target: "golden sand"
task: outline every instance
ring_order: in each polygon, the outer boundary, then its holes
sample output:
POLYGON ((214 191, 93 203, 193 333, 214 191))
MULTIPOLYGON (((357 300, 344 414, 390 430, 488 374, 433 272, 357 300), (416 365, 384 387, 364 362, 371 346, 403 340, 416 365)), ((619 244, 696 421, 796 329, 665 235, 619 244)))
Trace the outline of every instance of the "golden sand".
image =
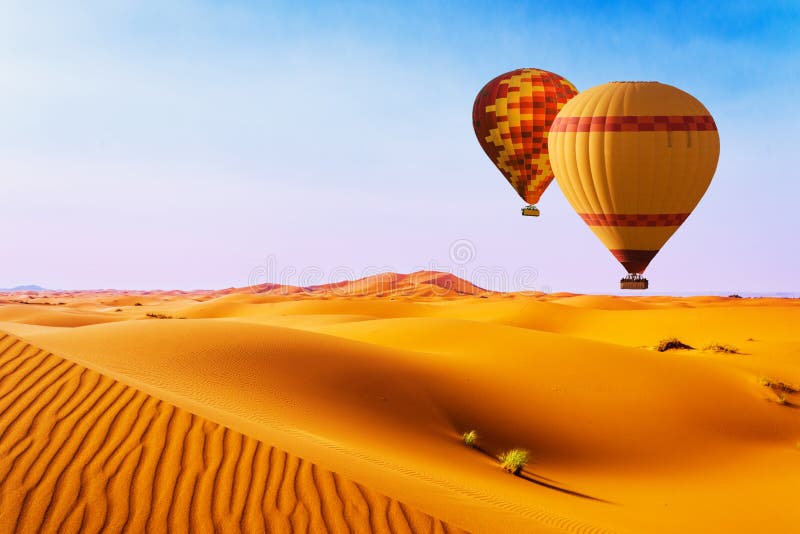
POLYGON ((440 533, 460 531, 425 514, 301 458, 279 450, 9 336, 4 336, 0 341, 0 532, 229 532, 423 532, 440 533))
POLYGON ((143 525, 213 525, 225 531, 299 528, 368 531, 378 523, 391 531, 556 532, 728 532, 791 531, 800 519, 795 503, 800 463, 800 394, 791 391, 800 384, 800 300, 494 294, 430 272, 388 283, 378 279, 340 288, 237 290, 218 292, 115 292, 40 294, 21 305, 26 296, 2 296, 0 329, 25 339, 3 338, 0 383, 3 434, 0 438, 0 526, 20 521, 90 527, 125 523, 135 532, 143 525), (516 446, 530 450, 532 459, 519 478, 499 470, 494 456, 516 446), (672 335, 696 349, 656 352, 654 345, 672 335), (477 450, 463 446, 458 435, 473 428, 480 434, 477 450), (703 350, 713 342, 734 346, 738 353, 703 350))

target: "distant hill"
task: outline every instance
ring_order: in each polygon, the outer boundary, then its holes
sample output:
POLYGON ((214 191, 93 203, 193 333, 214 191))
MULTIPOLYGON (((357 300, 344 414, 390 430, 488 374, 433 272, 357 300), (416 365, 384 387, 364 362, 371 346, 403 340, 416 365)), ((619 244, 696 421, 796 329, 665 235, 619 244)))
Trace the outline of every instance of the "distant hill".
POLYGON ((404 274, 389 272, 366 277, 355 280, 347 280, 334 283, 304 287, 288 286, 273 284, 263 284, 256 286, 235 289, 229 292, 251 292, 273 294, 294 294, 346 296, 385 296, 396 295, 425 297, 467 295, 484 295, 492 293, 450 273, 431 271, 420 271, 408 274, 404 274))
POLYGON ((11 288, 0 288, 0 292, 16 292, 37 291, 47 291, 47 289, 43 287, 36 285, 21 285, 11 288))
MULTIPOLYGON (((418 271, 408 274, 389 272, 356 279, 303 287, 270 283, 213 290, 121 290, 107 289, 85 290, 50 290, 37 285, 27 285, 6 289, 0 289, 0 293, 38 293, 35 298, 32 294, 30 303, 48 304, 44 300, 76 297, 93 299, 100 296, 115 297, 124 296, 135 298, 129 304, 140 302, 142 297, 150 297, 160 299, 184 296, 205 300, 231 294, 257 294, 277 296, 344 297, 388 297, 392 296, 425 297, 489 296, 497 293, 480 287, 451 273, 432 271, 418 271)), ((109 305, 128 305, 119 300, 109 300, 109 305)))

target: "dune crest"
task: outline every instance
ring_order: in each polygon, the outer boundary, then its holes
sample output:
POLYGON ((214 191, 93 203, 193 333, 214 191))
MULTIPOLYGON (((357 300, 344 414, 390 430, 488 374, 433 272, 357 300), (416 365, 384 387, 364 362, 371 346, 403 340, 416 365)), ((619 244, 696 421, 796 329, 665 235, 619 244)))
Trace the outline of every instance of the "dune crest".
POLYGON ((392 272, 387 272, 351 280, 302 287, 269 282, 240 287, 233 287, 215 290, 118 290, 110 289, 88 290, 52 290, 0 291, 0 304, 35 304, 58 305, 73 304, 77 301, 100 303, 110 306, 131 306, 139 304, 156 304, 167 301, 186 299, 195 301, 211 299, 228 295, 242 294, 307 297, 342 296, 399 296, 432 297, 469 296, 495 294, 451 273, 446 272, 422 270, 407 274, 392 272))

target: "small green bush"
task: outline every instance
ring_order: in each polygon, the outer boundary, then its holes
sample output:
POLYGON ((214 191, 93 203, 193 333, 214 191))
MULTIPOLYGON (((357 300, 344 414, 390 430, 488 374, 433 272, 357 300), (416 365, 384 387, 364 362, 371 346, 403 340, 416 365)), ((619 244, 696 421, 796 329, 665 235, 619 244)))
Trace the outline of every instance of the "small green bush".
POLYGON ((676 337, 662 339, 656 347, 656 351, 663 352, 670 350, 686 349, 687 350, 694 350, 694 348, 682 342, 676 337))
POLYGON ((521 449, 511 449, 511 450, 504 452, 498 456, 502 469, 512 474, 517 475, 522 471, 528 462, 529 454, 527 450, 521 449))
POLYGON ((474 430, 469 430, 471 431, 464 432, 461 436, 462 441, 466 446, 474 448, 476 444, 478 437, 478 433, 474 430))

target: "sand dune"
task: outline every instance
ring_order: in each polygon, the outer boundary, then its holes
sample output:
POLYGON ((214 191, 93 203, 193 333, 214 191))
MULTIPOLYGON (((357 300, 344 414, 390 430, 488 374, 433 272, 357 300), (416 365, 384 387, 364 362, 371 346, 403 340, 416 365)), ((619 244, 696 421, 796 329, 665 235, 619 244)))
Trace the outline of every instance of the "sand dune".
POLYGON ((197 416, 9 336, 0 339, 0 527, 0 532, 213 532, 423 532, 440 533, 460 531, 406 505, 302 459, 197 416))
POLYGON ((389 272, 368 276, 358 279, 303 287, 270 283, 255 284, 250 286, 211 290, 180 291, 176 290, 86 290, 68 291, 47 289, 26 291, 0 292, 0 303, 60 305, 93 304, 113 306, 157 305, 166 301, 202 301, 227 295, 259 295, 289 297, 370 296, 399 295, 419 297, 454 297, 466 295, 485 295, 494 294, 450 273, 423 270, 407 274, 389 272))
MULTIPOLYGON (((800 387, 800 343, 795 326, 800 323, 800 301, 773 299, 692 298, 498 294, 476 290, 455 291, 448 278, 424 273, 279 294, 275 290, 159 294, 138 306, 107 306, 115 297, 106 291, 94 302, 86 292, 63 305, 12 304, 0 307, 0 326, 100 377, 181 413, 203 428, 219 428, 227 440, 267 444, 316 466, 312 470, 392 498, 383 509, 418 510, 422 530, 451 524, 475 532, 639 532, 792 530, 800 519, 793 502, 796 473, 800 472, 800 394, 764 385, 765 380, 800 387), (510 447, 527 447, 534 457, 520 478, 500 471, 493 456, 510 447), (658 353, 652 347, 666 336, 676 336, 696 349, 658 353), (479 451, 460 444, 459 432, 475 428, 481 436, 479 451), (738 354, 703 349, 713 342, 736 346, 738 354)), ((58 388, 44 383, 37 396, 59 396, 58 388)), ((332 506, 347 507, 350 497, 340 494, 332 506)), ((141 417, 129 415, 128 427, 141 417)), ((332 498, 320 490, 320 502, 332 498)))

